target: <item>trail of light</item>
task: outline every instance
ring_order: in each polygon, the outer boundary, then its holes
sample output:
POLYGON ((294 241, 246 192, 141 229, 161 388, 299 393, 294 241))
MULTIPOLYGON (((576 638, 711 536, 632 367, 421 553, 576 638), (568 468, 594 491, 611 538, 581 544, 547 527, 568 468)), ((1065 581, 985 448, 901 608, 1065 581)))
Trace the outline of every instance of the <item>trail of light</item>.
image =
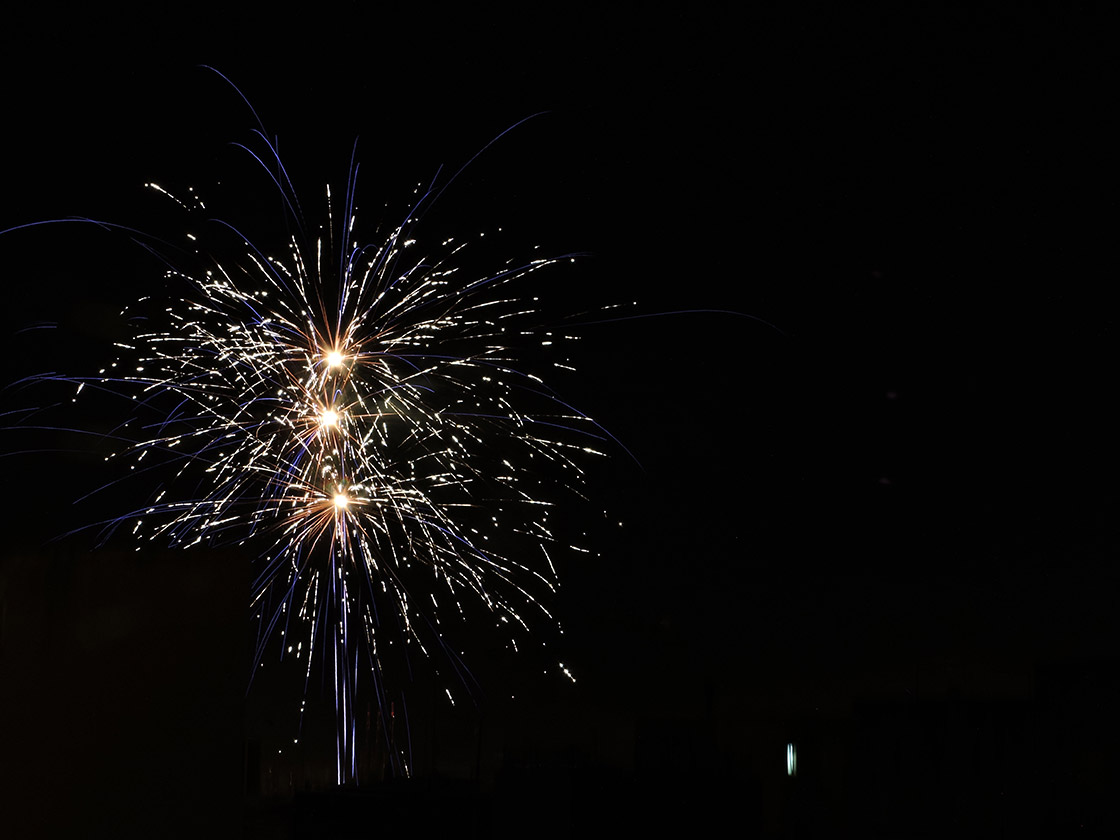
MULTIPOLYGON (((220 259, 202 255, 192 234, 185 254, 195 253, 201 265, 183 265, 138 231, 94 222, 126 233, 167 263, 169 286, 187 289, 160 308, 153 297, 126 312, 150 309, 131 341, 117 343, 122 356, 98 377, 40 377, 124 395, 142 421, 129 443, 114 454, 131 460, 129 472, 163 476, 157 497, 107 528, 132 520, 137 536, 181 546, 263 540, 250 600, 259 625, 254 674, 271 642, 307 655, 306 685, 317 653, 330 668, 337 714, 337 771, 340 782, 355 772, 357 733, 354 711, 361 649, 373 670, 372 686, 383 711, 388 700, 381 636, 398 632, 426 656, 429 644, 445 646, 436 627, 445 597, 462 614, 461 592, 470 592, 498 627, 529 627, 528 613, 552 619, 542 599, 556 589, 556 569, 549 549, 568 546, 550 526, 547 512, 565 492, 581 496, 586 437, 609 438, 595 423, 512 362, 526 342, 550 349, 563 338, 537 328, 537 307, 516 292, 531 274, 573 256, 523 261, 472 277, 462 267, 469 243, 445 240, 439 257, 415 256, 414 226, 449 184, 429 186, 380 246, 352 240, 357 223, 357 162, 352 162, 344 204, 345 245, 338 245, 327 191, 326 239, 307 237, 300 203, 273 144, 261 129, 262 152, 246 148, 279 190, 295 224, 282 256, 271 256, 226 222, 212 219, 219 234, 236 237, 237 255, 220 259)), ((194 215, 206 209, 196 196, 182 201, 162 186, 149 187, 194 215)))

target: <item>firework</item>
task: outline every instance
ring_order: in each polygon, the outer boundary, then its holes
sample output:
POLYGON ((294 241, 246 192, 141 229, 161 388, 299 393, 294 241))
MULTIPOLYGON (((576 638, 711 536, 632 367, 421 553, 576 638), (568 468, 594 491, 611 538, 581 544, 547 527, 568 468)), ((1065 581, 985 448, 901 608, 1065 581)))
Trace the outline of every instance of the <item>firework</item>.
MULTIPOLYGON (((148 237, 130 233, 168 262, 169 301, 143 300, 127 312, 142 328, 120 347, 120 358, 95 376, 67 378, 76 388, 120 393, 134 406, 127 442, 109 457, 129 461, 129 472, 155 491, 146 505, 109 523, 108 533, 127 526, 137 538, 179 546, 248 543, 260 552, 252 586, 251 614, 258 628, 254 672, 273 649, 298 662, 306 683, 317 665, 335 698, 339 781, 354 775, 358 727, 354 710, 360 680, 384 703, 386 642, 428 654, 445 647, 440 621, 449 613, 462 616, 466 600, 479 604, 512 639, 540 618, 552 620, 544 598, 557 586, 553 550, 570 548, 550 522, 551 507, 567 492, 580 493, 585 456, 597 453, 602 436, 593 422, 558 398, 537 375, 519 369, 517 352, 531 345, 554 346, 568 336, 542 329, 537 305, 519 291, 527 276, 571 256, 506 263, 487 273, 467 273, 463 266, 472 243, 447 240, 425 249, 415 230, 419 219, 451 181, 419 191, 402 221, 370 245, 359 240, 356 163, 339 207, 327 188, 325 224, 312 234, 274 144, 262 130, 246 149, 272 178, 285 206, 286 245, 279 254, 259 248, 227 223, 206 219, 204 203, 192 193, 184 199, 153 183, 147 186, 185 211, 192 224, 234 243, 233 256, 213 257, 191 233, 186 250, 173 256, 148 237)), ((407 774, 409 757, 394 747, 393 759, 407 774)))

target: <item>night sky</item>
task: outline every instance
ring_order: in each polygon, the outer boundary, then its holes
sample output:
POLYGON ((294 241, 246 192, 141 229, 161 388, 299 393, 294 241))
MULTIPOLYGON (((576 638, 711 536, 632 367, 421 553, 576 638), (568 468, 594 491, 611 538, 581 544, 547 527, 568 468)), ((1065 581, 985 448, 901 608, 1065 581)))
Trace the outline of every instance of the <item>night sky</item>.
MULTIPOLYGON (((104 480, 97 453, 23 452, 74 444, 73 438, 4 428, 5 539, 0 548, 0 826, 14 822, 17 836, 227 834, 324 837, 453 830, 468 836, 583 836, 592 828, 706 836, 729 819, 742 836, 939 836, 971 826, 1014 837, 1115 830, 1117 666, 1116 355, 1115 148, 1109 93, 1115 26, 1096 4, 1063 4, 1048 11, 1009 4, 872 4, 857 12, 822 2, 767 12, 671 5, 588 11, 367 10, 363 4, 323 4, 294 11, 83 11, 15 13, 0 36, 5 85, 0 227, 84 215, 175 237, 146 181, 196 190, 219 210, 284 245, 280 208, 230 142, 246 141, 253 117, 208 64, 236 82, 273 135, 300 192, 313 206, 327 181, 341 190, 356 137, 366 221, 393 221, 417 184, 455 170, 507 127, 541 111, 474 161, 432 211, 432 237, 504 228, 505 243, 588 255, 533 282, 556 317, 625 302, 643 318, 585 327, 574 356, 579 372, 556 387, 620 440, 609 459, 589 464, 590 503, 569 515, 597 553, 565 562, 555 608, 566 632, 545 651, 503 656, 482 629, 464 634, 477 697, 449 709, 438 680, 419 673, 407 692, 417 774, 411 784, 372 783, 341 797, 323 781, 330 751, 274 756, 290 732, 289 697, 282 677, 246 698, 248 556, 242 551, 92 550, 93 532, 47 541, 105 517, 134 490, 72 505, 104 480), (787 777, 788 743, 798 744, 798 777, 787 777), (556 675, 558 657, 578 676, 574 686, 556 675)), ((112 359, 118 311, 163 274, 159 263, 124 239, 84 225, 58 225, 0 236, 4 383, 47 370, 81 373, 112 359)), ((7 388, 0 412, 37 404, 38 391, 7 388)))

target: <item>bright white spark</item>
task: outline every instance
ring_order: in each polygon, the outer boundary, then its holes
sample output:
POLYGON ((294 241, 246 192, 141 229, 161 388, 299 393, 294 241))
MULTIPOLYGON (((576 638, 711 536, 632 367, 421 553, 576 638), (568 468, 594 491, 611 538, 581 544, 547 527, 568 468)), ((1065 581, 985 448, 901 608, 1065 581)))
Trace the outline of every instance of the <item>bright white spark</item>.
MULTIPOLYGON (((530 614, 550 619, 544 603, 557 586, 550 552, 570 545, 569 536, 554 531, 549 512, 565 492, 582 495, 583 459, 604 437, 596 425, 555 396, 540 378, 516 366, 518 346, 551 345, 557 337, 537 328, 538 306, 514 287, 558 258, 503 264, 486 273, 464 267, 467 243, 447 241, 429 253, 412 234, 433 193, 425 193, 380 244, 362 244, 352 207, 346 208, 346 245, 338 241, 328 203, 323 236, 305 235, 301 218, 281 253, 270 255, 239 237, 240 256, 196 270, 172 270, 168 278, 187 287, 182 297, 130 321, 142 328, 100 382, 130 398, 145 431, 128 449, 137 459, 153 455, 135 474, 158 477, 159 498, 143 507, 138 532, 179 546, 264 540, 251 595, 260 630, 255 662, 261 664, 270 641, 300 633, 295 653, 307 652, 307 674, 316 656, 333 681, 339 721, 339 751, 353 757, 352 720, 359 664, 387 667, 383 651, 443 649, 440 608, 453 620, 463 615, 467 595, 500 627, 530 628, 530 614), (391 647, 402 633, 408 645, 391 647)), ((194 196, 179 204, 193 213, 203 205, 194 196)), ((286 186, 287 207, 303 207, 286 186)), ((259 160, 278 160, 271 147, 259 160)))

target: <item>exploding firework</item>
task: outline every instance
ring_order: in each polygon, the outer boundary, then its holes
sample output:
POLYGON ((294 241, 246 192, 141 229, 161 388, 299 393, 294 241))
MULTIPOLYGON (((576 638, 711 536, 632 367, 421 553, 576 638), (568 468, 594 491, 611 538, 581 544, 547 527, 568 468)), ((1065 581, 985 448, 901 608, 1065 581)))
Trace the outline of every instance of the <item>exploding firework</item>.
MULTIPOLYGON (((372 244, 361 242, 356 200, 358 166, 352 162, 345 194, 338 206, 327 188, 325 224, 312 232, 275 146, 262 129, 245 149, 268 174, 283 200, 286 246, 278 253, 259 248, 226 222, 208 221, 202 200, 148 184, 198 226, 234 243, 231 256, 217 257, 194 236, 174 255, 148 236, 129 234, 168 263, 169 300, 146 299, 129 307, 130 322, 141 325, 113 364, 90 377, 66 377, 78 389, 110 391, 130 400, 132 418, 116 435, 125 442, 109 458, 126 461, 132 479, 154 489, 147 504, 109 523, 108 533, 127 526, 137 540, 154 540, 180 547, 235 543, 253 544, 259 557, 251 586, 251 615, 258 628, 253 670, 274 650, 297 662, 306 684, 317 666, 334 697, 339 781, 354 775, 359 723, 354 712, 360 683, 385 704, 388 647, 456 658, 444 641, 443 622, 474 602, 514 641, 539 619, 551 620, 546 596, 557 586, 553 551, 572 548, 550 519, 554 504, 570 491, 580 495, 585 457, 598 453, 603 436, 593 422, 560 399, 541 378, 517 365, 519 351, 531 345, 551 348, 568 336, 542 328, 538 304, 522 292, 527 276, 572 256, 505 263, 486 273, 465 273, 471 243, 448 239, 426 248, 415 231, 419 219, 451 181, 419 190, 402 221, 372 244)), ((392 761, 407 774, 410 758, 394 745, 392 761)))

